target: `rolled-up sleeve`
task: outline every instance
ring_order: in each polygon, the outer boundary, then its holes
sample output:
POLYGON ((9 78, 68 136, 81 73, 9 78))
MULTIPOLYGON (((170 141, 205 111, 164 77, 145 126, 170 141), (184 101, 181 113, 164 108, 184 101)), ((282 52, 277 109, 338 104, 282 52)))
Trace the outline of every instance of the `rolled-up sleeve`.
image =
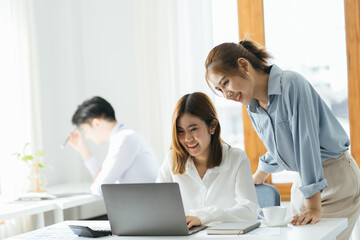
POLYGON ((259 158, 260 162, 259 160, 258 170, 268 173, 274 173, 283 170, 283 169, 279 167, 278 163, 277 163, 269 152, 267 152, 267 153, 259 158))
POLYGON ((299 90, 302 94, 302 96, 298 96, 294 106, 294 112, 292 124, 292 131, 294 144, 295 158, 296 163, 302 182, 302 187, 299 188, 306 199, 312 196, 316 193, 325 189, 328 185, 323 173, 320 148, 319 129, 319 110, 317 109, 318 99, 317 95, 312 94, 311 87, 309 86, 300 85, 299 90))

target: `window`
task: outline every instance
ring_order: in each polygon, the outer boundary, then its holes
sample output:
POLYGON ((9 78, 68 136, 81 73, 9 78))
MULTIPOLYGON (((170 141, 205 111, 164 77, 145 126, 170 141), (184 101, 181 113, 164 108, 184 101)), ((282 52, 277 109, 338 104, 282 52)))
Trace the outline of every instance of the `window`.
MULTIPOLYGON (((344 5, 343 1, 337 0, 321 0, 317 1, 305 0, 264 0, 265 47, 273 54, 275 63, 283 69, 293 70, 302 74, 314 87, 334 113, 348 134, 350 136, 348 111, 347 76, 345 31, 344 12, 344 5), (318 17, 321 11, 321 18, 318 17), (326 5, 326 11, 323 10, 326 5)), ((293 173, 290 172, 272 173, 272 183, 283 183, 292 182, 293 173)))
POLYGON ((0 152, 0 168, 1 192, 4 196, 26 191, 28 187, 25 183, 27 182, 26 171, 24 164, 16 160, 12 153, 21 151, 26 142, 30 142, 34 145, 35 133, 37 125, 35 121, 37 110, 31 90, 36 89, 36 83, 31 79, 33 73, 30 69, 30 43, 29 24, 28 20, 29 16, 29 7, 27 2, 0 1, 0 53, 0 64, 2 67, 0 73, 0 101, 2 104, 2 111, 3 115, 1 119, 0 130, 2 137, 0 140, 1 147, 0 152))
MULTIPOLYGON (((237 7, 237 0, 212 0, 213 26, 213 47, 224 42, 238 42, 239 36, 238 32, 237 7)), ((242 104, 227 100, 222 97, 215 97, 214 102, 218 113, 221 126, 222 136, 223 140, 234 147, 238 147, 244 149, 243 123, 242 116, 242 104)))

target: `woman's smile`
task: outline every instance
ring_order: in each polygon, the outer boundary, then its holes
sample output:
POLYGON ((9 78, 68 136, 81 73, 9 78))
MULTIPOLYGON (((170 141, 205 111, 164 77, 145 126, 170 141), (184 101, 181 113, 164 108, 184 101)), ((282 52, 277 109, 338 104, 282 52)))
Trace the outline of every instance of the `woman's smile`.
POLYGON ((194 149, 199 145, 197 142, 196 144, 188 145, 187 145, 189 149, 193 150, 194 149))
POLYGON ((240 92, 236 97, 234 101, 239 102, 241 102, 242 98, 242 94, 240 92))

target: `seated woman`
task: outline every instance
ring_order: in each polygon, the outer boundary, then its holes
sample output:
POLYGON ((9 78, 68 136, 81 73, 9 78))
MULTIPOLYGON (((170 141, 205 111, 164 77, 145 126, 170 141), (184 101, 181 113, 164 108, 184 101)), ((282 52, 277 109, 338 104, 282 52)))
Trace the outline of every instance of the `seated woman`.
POLYGON ((171 150, 163 163, 156 182, 177 182, 179 185, 185 210, 188 227, 210 223, 216 221, 224 221, 233 222, 257 220, 257 212, 258 207, 257 198, 252 178, 249 160, 244 151, 230 146, 222 141, 220 135, 220 126, 214 105, 208 96, 200 92, 184 95, 177 103, 172 120, 172 141, 171 150))

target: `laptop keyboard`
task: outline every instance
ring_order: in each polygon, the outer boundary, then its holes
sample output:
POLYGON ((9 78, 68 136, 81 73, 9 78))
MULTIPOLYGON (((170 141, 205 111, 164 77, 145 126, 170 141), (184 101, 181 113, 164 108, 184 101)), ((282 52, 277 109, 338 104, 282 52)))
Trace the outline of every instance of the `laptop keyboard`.
POLYGON ((189 234, 192 234, 200 231, 206 228, 206 226, 194 226, 189 229, 189 234))

